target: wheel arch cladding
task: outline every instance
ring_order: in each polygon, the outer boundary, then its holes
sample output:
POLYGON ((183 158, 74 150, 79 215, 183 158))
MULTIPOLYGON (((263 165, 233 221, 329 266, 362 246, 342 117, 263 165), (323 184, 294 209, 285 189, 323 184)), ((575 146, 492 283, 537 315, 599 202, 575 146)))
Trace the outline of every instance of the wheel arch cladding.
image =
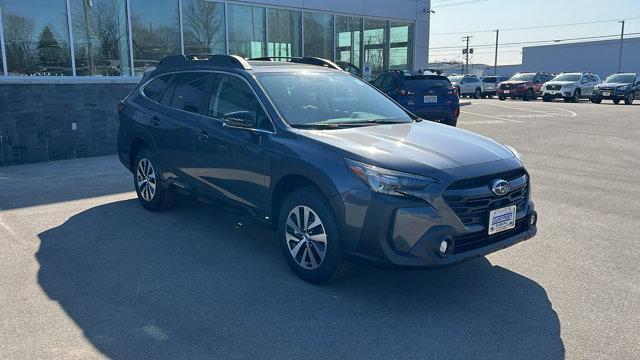
POLYGON ((274 187, 272 192, 271 207, 271 212, 272 226, 277 227, 278 220, 281 206, 288 195, 298 189, 310 187, 316 189, 328 198, 327 192, 322 189, 322 187, 308 176, 296 173, 290 173, 279 178, 274 187))

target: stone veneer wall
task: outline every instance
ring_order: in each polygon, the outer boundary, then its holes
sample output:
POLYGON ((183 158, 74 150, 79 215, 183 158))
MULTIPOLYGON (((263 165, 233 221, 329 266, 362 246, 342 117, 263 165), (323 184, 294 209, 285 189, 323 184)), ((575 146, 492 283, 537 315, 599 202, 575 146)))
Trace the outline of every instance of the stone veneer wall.
POLYGON ((40 81, 33 79, 16 79, 12 81, 0 79, 0 166, 111 154, 115 153, 118 128, 117 105, 135 86, 137 79, 124 79, 89 82, 85 79, 77 81, 62 80, 40 81))

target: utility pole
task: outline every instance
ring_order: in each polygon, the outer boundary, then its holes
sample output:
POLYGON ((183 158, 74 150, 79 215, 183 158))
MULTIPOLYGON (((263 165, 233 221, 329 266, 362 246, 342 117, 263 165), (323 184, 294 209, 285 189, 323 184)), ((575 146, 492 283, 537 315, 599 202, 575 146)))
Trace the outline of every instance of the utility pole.
POLYGON ((625 24, 625 20, 620 21, 620 22, 622 25, 621 35, 620 37, 619 56, 619 61, 618 72, 621 72, 622 70, 622 64, 623 50, 624 32, 625 24))
POLYGON ((468 74, 469 68, 469 42, 471 37, 474 37, 472 36, 466 36, 462 38, 464 39, 462 40, 466 40, 466 49, 464 52, 466 61, 465 64, 465 74, 468 74))
POLYGON ((497 76, 497 69, 498 55, 498 51, 499 33, 499 29, 495 29, 496 33, 495 50, 494 71, 494 76, 497 76))

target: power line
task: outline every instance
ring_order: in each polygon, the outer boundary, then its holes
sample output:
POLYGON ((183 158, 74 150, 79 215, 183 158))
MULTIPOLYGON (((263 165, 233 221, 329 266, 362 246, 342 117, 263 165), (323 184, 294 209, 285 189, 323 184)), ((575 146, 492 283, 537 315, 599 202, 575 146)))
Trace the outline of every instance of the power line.
MULTIPOLYGON (((438 5, 437 3, 435 8, 438 9, 448 7, 463 5, 467 5, 472 4, 486 2, 490 0, 471 0, 469 1, 465 1, 454 3, 446 3, 442 5, 438 5)), ((433 8, 433 4, 432 2, 432 6, 433 8)))
MULTIPOLYGON (((629 17, 631 18, 618 19, 602 20, 585 22, 571 23, 567 23, 550 25, 532 26, 528 27, 512 28, 500 29, 500 31, 517 31, 526 30, 547 28, 562 27, 594 24, 601 23, 618 22, 622 20, 628 21, 629 20, 635 20, 640 19, 640 17, 629 17)), ((469 31, 455 32, 437 33, 433 33, 429 36, 448 35, 456 35, 470 33, 484 33, 493 32, 496 30, 471 30, 469 31)))
MULTIPOLYGON (((585 37, 570 38, 547 40, 530 41, 522 42, 502 43, 498 46, 515 46, 531 44, 550 43, 569 41, 582 40, 589 40, 616 37, 616 38, 620 36, 620 34, 614 34, 612 35, 604 35, 585 37)), ((431 47, 430 50, 449 49, 456 49, 461 47, 459 46, 447 46, 445 47, 431 47)), ((474 48, 479 48, 494 47, 496 44, 483 44, 479 45, 474 45, 474 48)), ((640 34, 640 32, 633 33, 627 33, 624 35, 636 35, 640 34)))

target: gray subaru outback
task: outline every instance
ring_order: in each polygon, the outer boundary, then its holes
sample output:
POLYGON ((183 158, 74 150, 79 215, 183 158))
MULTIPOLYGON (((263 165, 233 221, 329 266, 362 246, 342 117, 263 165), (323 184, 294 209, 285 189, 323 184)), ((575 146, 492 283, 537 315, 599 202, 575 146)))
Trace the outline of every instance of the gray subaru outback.
POLYGON ((135 90, 119 104, 118 152, 121 161, 131 172, 140 203, 151 212, 171 208, 180 192, 240 206, 254 218, 275 229, 286 260, 298 276, 313 283, 326 283, 346 276, 355 261, 391 268, 439 268, 488 254, 535 236, 537 216, 530 198, 530 179, 516 150, 468 131, 422 120, 367 83, 344 72, 330 61, 313 58, 250 61, 229 55, 181 56, 165 57, 156 69, 147 72, 135 90))

